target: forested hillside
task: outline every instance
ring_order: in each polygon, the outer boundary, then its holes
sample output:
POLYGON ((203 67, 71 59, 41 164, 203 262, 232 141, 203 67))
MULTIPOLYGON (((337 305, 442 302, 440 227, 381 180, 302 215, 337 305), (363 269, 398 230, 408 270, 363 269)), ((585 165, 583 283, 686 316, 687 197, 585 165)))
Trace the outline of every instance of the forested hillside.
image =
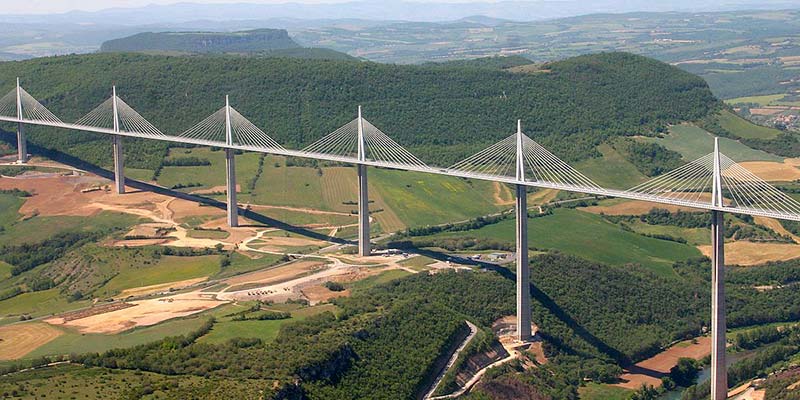
MULTIPOLYGON (((470 66, 401 66, 361 62, 233 57, 178 57, 123 54, 101 54, 57 57, 0 64, 0 80, 3 91, 12 89, 14 77, 20 76, 24 87, 64 120, 76 120, 109 96, 111 85, 116 84, 121 97, 167 134, 176 134, 184 131, 224 105, 224 96, 230 93, 233 106, 287 147, 301 147, 355 118, 357 105, 363 105, 365 117, 426 161, 440 165, 452 163, 514 132, 516 119, 522 119, 525 132, 570 162, 599 155, 595 147, 609 138, 624 135, 652 135, 670 123, 701 118, 718 104, 702 79, 655 60, 624 53, 609 53, 577 57, 547 64, 529 72, 513 72, 470 66)), ((107 138, 31 127, 31 140, 37 144, 60 150, 101 165, 110 165, 111 157, 107 138)), ((166 144, 153 141, 128 145, 128 166, 155 169, 162 161, 166 144)))
MULTIPOLYGON (((337 300, 339 314, 325 313, 283 326, 274 342, 240 338, 214 345, 197 340, 212 331, 217 323, 211 320, 193 333, 130 348, 68 356, 75 363, 118 370, 146 371, 173 377, 177 381, 212 379, 237 387, 251 399, 261 389, 267 399, 390 399, 415 398, 425 385, 433 361, 468 320, 484 328, 497 318, 514 313, 514 274, 502 268, 495 271, 428 274, 419 274, 355 293, 354 297, 337 300)), ((656 352, 666 342, 698 334, 708 323, 709 283, 707 259, 680 264, 681 278, 661 278, 637 266, 618 267, 606 266, 551 252, 531 259, 533 319, 539 328, 548 364, 523 372, 500 368, 488 380, 501 376, 533 383, 539 391, 554 399, 577 399, 577 388, 588 379, 597 382, 612 382, 621 371, 617 361, 638 360, 656 352)), ((759 269, 732 269, 728 278, 732 327, 797 319, 798 291, 758 292, 752 286, 796 277, 798 262, 775 263, 759 269)), ((31 375, 19 374, 0 378, 0 388, 16 387, 31 375)), ((183 398, 185 385, 160 386, 167 398, 183 398)))

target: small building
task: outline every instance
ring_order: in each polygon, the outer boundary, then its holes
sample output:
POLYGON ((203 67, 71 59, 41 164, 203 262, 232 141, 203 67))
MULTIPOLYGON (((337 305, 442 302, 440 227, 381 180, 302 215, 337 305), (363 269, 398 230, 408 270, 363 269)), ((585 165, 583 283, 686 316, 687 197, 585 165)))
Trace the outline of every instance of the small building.
POLYGON ((488 255, 488 259, 491 261, 499 261, 504 260, 508 257, 507 253, 491 253, 488 255))

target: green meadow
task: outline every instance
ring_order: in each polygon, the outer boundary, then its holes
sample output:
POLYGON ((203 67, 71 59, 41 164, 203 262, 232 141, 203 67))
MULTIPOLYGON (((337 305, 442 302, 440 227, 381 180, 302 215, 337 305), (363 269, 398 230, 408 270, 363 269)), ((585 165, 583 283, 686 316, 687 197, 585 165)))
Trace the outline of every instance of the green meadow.
POLYGON ((17 222, 5 227, 5 231, 0 232, 0 240, 3 244, 16 245, 27 243, 37 243, 63 232, 107 230, 114 228, 122 228, 134 225, 139 219, 138 217, 122 213, 104 211, 90 218, 75 216, 35 216, 25 220, 17 222))
POLYGON ((331 304, 323 304, 323 305, 293 309, 289 310, 291 314, 291 318, 279 320, 256 320, 234 321, 230 317, 224 318, 219 318, 210 332, 199 339, 200 342, 207 343, 223 343, 235 338, 257 338, 267 342, 274 340, 277 336, 280 329, 283 325, 290 322, 302 320, 313 315, 328 311, 336 313, 337 307, 331 304))
POLYGON ((718 120, 720 126, 732 134, 740 138, 759 139, 773 139, 781 133, 779 130, 754 124, 726 110, 719 113, 718 120))
POLYGON ((87 306, 91 303, 87 301, 68 302, 60 292, 58 288, 55 288, 42 291, 24 293, 8 299, 0 301, 0 318, 10 315, 14 315, 27 314, 35 317, 50 315, 87 306))
POLYGON ((0 227, 4 227, 13 223, 20 217, 18 211, 24 202, 24 199, 14 195, 8 194, 0 194, 0 227))
POLYGON ((220 255, 209 255, 207 256, 188 257, 164 256, 149 265, 138 265, 121 268, 118 274, 102 287, 102 293, 108 295, 121 292, 126 289, 172 282, 203 277, 210 277, 220 272, 220 255))
MULTIPOLYGON (((225 170, 225 151, 207 148, 171 148, 167 160, 189 157, 195 157, 203 160, 207 160, 212 164, 207 166, 166 166, 162 168, 157 180, 160 185, 170 188, 179 185, 199 184, 200 185, 182 189, 184 191, 191 191, 216 187, 225 185, 226 181, 225 170)), ((236 156, 236 171, 238 183, 244 188, 246 180, 256 174, 260 154, 249 152, 236 156)))
POLYGON ((370 187, 377 191, 385 203, 406 226, 420 226, 464 220, 510 208, 510 205, 502 206, 496 205, 493 197, 494 189, 493 184, 485 181, 456 178, 412 172, 402 172, 373 168, 369 170, 370 187))
POLYGON ((145 327, 138 327, 128 331, 116 334, 84 334, 70 328, 58 327, 65 333, 26 355, 27 359, 50 355, 61 355, 73 353, 101 352, 117 348, 124 348, 147 343, 169 336, 174 336, 184 334, 199 329, 207 319, 203 313, 194 316, 169 320, 156 325, 145 327))
MULTIPOLYGON (((528 244, 531 248, 556 250, 597 262, 615 265, 623 265, 629 263, 638 263, 662 275, 669 276, 674 274, 671 267, 674 262, 702 255, 696 248, 685 244, 652 238, 626 231, 619 226, 605 220, 600 216, 573 209, 556 209, 552 215, 529 219, 529 239, 528 244)), ((452 232, 435 235, 433 237, 494 239, 513 243, 515 234, 515 220, 506 220, 496 224, 489 225, 477 230, 462 232, 452 232)))
POLYGON ((632 163, 627 160, 616 150, 608 144, 604 143, 597 147, 603 157, 587 159, 576 164, 573 166, 600 186, 619 189, 628 188, 645 181, 648 178, 640 172, 632 163))
POLYGON ((627 225, 636 232, 648 235, 665 235, 677 238, 682 238, 687 240, 688 244, 695 245, 703 245, 710 244, 710 237, 708 229, 700 228, 684 228, 668 225, 652 225, 639 221, 627 225))
POLYGON ((780 94, 765 95, 753 96, 748 96, 729 99, 724 102, 731 105, 747 103, 757 104, 763 106, 771 105, 780 100, 786 96, 785 92, 780 94))
MULTIPOLYGON (((669 149, 680 153, 687 162, 695 160, 713 151, 714 145, 714 136, 702 129, 693 125, 675 125, 670 128, 669 134, 662 138, 641 138, 640 140, 658 143, 669 149)), ((737 141, 726 138, 720 138, 720 151, 735 161, 739 162, 746 161, 776 161, 780 162, 784 158, 759 150, 753 149, 737 141)))

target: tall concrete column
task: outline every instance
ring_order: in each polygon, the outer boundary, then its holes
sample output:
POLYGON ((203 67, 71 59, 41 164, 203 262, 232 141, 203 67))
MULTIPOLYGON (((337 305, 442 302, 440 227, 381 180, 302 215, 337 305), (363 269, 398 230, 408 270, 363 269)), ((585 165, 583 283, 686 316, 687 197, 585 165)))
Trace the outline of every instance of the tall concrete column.
POLYGON ((359 247, 359 256, 368 256, 371 252, 370 233, 369 206, 368 185, 366 165, 358 164, 358 205, 359 231, 358 235, 359 247))
POLYGON ((112 137, 113 146, 114 164, 115 184, 116 192, 119 194, 124 194, 125 192, 124 158, 123 150, 122 137, 114 134, 112 137))
POLYGON ((19 78, 16 79, 16 105, 17 117, 19 121, 17 126, 18 152, 18 162, 22 164, 26 163, 28 160, 27 145, 25 136, 24 125, 22 122, 24 116, 23 111, 21 96, 22 91, 19 78))
MULTIPOLYGON (((113 135, 112 138, 113 147, 114 165, 115 181, 116 191, 119 195, 125 193, 124 159, 122 137, 118 135, 113 135)), ((120 133, 120 124, 118 104, 118 99, 115 85, 112 88, 112 117, 113 129, 115 133, 120 133)))
POLYGON ((227 219, 229 227, 238 227, 238 208, 236 188, 236 179, 235 168, 234 149, 225 149, 226 159, 226 172, 227 194, 227 219))
POLYGON ((22 164, 27 163, 28 159, 27 146, 24 129, 23 123, 18 123, 17 128, 17 134, 18 162, 22 164))
POLYGON ((712 340, 711 365, 711 400, 726 400, 728 392, 726 358, 726 318, 724 276, 724 213, 714 210, 712 214, 712 310, 711 328, 712 340))
POLYGON ((527 206, 527 194, 525 185, 516 185, 516 261, 517 271, 516 275, 517 313, 517 339, 520 341, 528 341, 531 337, 531 327, 530 282, 530 267, 528 257, 527 206))

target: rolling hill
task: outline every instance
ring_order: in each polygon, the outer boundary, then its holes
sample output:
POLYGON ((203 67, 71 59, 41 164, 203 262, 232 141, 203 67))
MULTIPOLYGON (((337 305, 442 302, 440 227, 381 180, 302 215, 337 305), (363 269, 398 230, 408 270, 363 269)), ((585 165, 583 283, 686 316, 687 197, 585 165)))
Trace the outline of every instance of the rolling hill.
MULTIPOLYGON (((231 95, 232 105, 285 146, 301 147, 353 119, 357 105, 363 105, 366 118, 425 161, 446 166, 512 133, 517 119, 522 119, 526 133, 569 162, 600 156, 595 148, 612 136, 653 135, 670 124, 702 118, 720 105, 702 79, 658 61, 624 53, 608 53, 576 57, 515 72, 472 66, 401 66, 365 62, 237 57, 177 57, 131 54, 106 53, 58 57, 0 64, 0 82, 5 82, 1 91, 10 90, 15 77, 20 76, 26 89, 64 120, 76 120, 108 97, 112 84, 117 84, 119 95, 163 131, 173 135, 186 130, 222 106, 226 93, 231 95)), ((110 152, 104 150, 108 138, 32 128, 30 138, 35 144, 57 149, 100 165, 110 165, 110 152)), ((166 149, 164 143, 131 141, 128 166, 158 169, 166 149)))
POLYGON ((106 41, 101 45, 100 52, 167 52, 190 53, 254 53, 297 48, 302 47, 289 37, 287 30, 277 29, 259 29, 256 30, 226 33, 212 32, 165 32, 155 33, 151 32, 141 33, 123 38, 106 41))

